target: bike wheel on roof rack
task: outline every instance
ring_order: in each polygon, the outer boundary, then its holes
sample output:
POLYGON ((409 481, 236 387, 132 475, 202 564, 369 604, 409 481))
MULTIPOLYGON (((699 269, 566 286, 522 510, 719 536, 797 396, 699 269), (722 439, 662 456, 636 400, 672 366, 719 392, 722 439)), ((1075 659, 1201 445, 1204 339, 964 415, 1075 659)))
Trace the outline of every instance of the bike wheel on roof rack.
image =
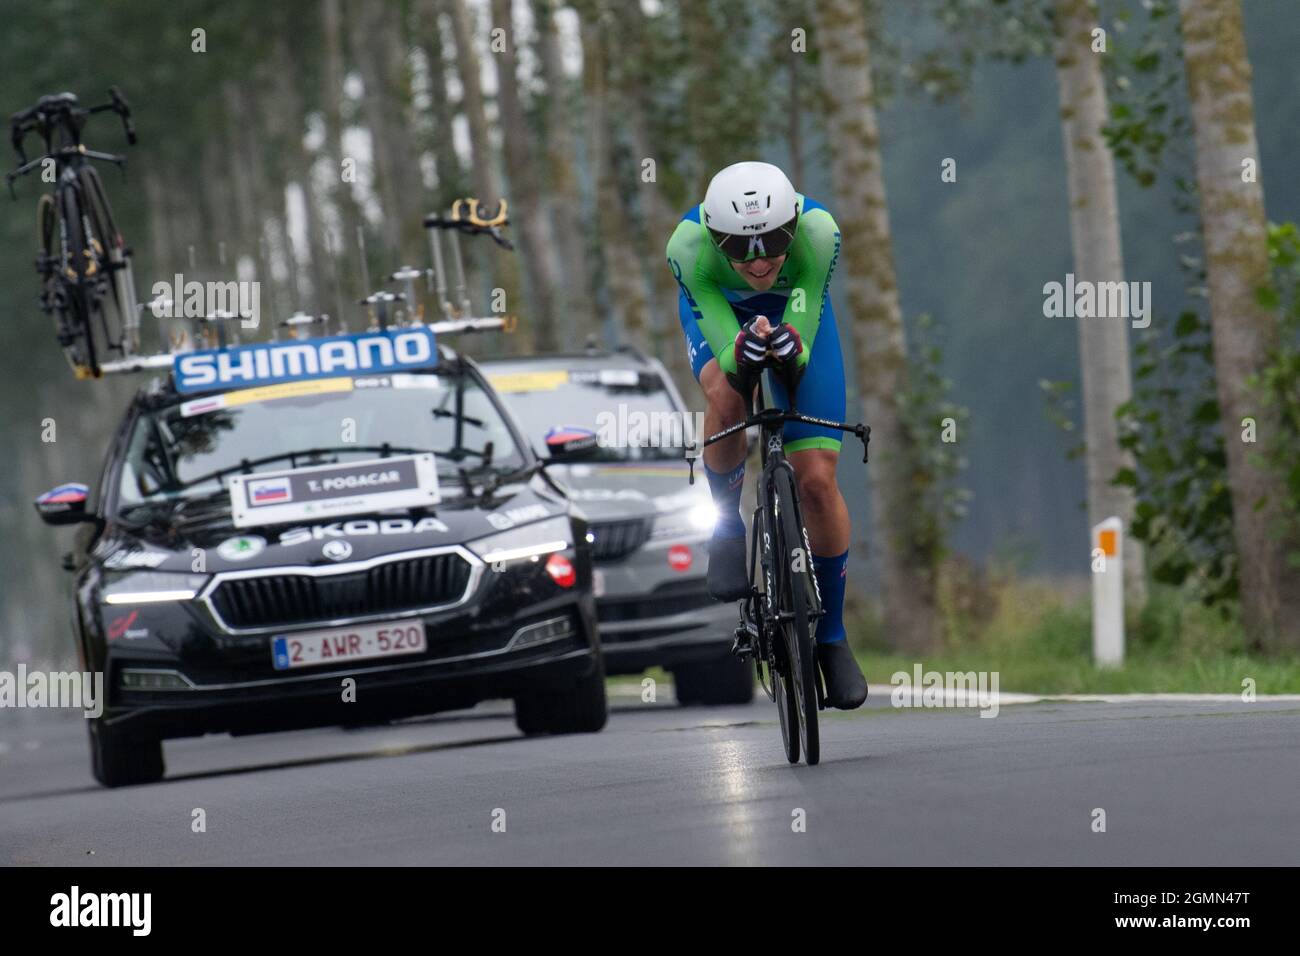
POLYGON ((131 331, 135 326, 135 304, 127 249, 122 235, 117 227, 97 170, 88 165, 79 170, 82 203, 104 275, 103 279, 111 293, 111 302, 100 296, 96 296, 103 340, 98 351, 106 357, 124 357, 135 351, 129 339, 131 331))
POLYGON ((77 188, 64 188, 59 192, 61 228, 66 238, 66 259, 60 252, 56 275, 52 280, 60 286, 58 301, 65 321, 61 338, 65 353, 77 378, 100 377, 98 344, 92 307, 99 278, 99 264, 93 245, 86 239, 77 188))

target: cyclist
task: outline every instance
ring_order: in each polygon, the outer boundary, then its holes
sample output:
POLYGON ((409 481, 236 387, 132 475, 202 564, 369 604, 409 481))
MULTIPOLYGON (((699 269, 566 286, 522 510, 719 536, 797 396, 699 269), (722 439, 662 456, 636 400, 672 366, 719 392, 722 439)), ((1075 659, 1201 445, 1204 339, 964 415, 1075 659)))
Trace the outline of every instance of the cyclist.
MULTIPOLYGON (((709 435, 745 419, 745 395, 751 395, 769 351, 781 362, 771 390, 774 405, 789 409, 789 393, 796 392, 798 410, 810 416, 840 421, 844 417, 846 396, 840 343, 828 291, 840 245, 839 227, 825 207, 797 192, 779 167, 759 162, 740 162, 715 174, 702 202, 684 215, 667 246, 668 264, 680 287, 679 311, 693 371, 707 400, 704 428, 709 435)), ((844 710, 859 707, 867 695, 867 683, 847 644, 842 612, 850 529, 849 515, 835 477, 841 433, 825 428, 790 422, 784 429, 785 449, 795 471, 811 549, 814 573, 825 612, 817 627, 817 658, 827 685, 827 704, 844 710)), ((745 535, 740 503, 747 447, 744 434, 739 433, 704 450, 705 471, 719 516, 709 548, 708 588, 717 600, 737 600, 748 594, 745 535)))

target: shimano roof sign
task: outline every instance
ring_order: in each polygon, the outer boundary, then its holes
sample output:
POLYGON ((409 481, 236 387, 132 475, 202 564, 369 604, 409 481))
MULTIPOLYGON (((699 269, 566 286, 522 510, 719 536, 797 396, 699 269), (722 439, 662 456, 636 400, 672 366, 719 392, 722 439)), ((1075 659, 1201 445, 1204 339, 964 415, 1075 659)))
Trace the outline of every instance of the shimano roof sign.
POLYGON ((180 394, 279 383, 329 376, 398 372, 430 366, 438 361, 434 333, 429 327, 420 326, 349 335, 256 344, 192 352, 176 356, 174 366, 175 387, 180 394))

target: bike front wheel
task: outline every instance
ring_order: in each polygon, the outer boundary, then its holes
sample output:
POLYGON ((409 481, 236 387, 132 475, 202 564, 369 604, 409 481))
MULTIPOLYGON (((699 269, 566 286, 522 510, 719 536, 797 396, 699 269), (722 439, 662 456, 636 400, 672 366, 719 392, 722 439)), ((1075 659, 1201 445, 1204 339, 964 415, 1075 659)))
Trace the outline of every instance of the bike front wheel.
POLYGON ((776 524, 779 529, 777 555, 782 565, 779 577, 780 631, 785 653, 790 715, 797 727, 797 743, 793 748, 787 742, 787 755, 792 763, 797 761, 800 748, 807 765, 816 765, 820 758, 820 747, 815 649, 812 631, 813 610, 817 601, 809 551, 797 507, 792 470, 780 467, 774 474, 773 501, 776 513, 776 524))

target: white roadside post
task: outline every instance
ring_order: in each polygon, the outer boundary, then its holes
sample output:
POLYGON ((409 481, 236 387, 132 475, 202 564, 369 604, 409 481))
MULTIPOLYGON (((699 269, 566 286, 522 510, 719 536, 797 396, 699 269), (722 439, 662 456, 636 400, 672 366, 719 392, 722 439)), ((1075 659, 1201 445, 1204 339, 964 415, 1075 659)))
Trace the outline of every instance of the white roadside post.
POLYGON ((1111 667, 1123 665, 1125 636, 1122 553, 1123 526, 1119 517, 1111 517, 1097 524, 1092 530, 1092 627, 1094 662, 1097 667, 1111 667))

